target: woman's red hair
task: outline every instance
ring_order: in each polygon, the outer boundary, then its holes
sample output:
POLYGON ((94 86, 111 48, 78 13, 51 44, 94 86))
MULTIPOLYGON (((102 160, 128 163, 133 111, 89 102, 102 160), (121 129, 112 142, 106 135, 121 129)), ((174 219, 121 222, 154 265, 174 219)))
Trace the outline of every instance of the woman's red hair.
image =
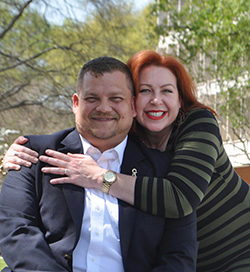
POLYGON ((196 97, 196 88, 194 83, 191 77, 182 64, 174 57, 165 55, 161 55, 156 52, 152 50, 145 50, 139 52, 135 54, 128 60, 127 64, 132 73, 133 79, 135 84, 136 92, 137 93, 139 89, 139 76, 140 72, 144 67, 152 65, 161 66, 166 68, 170 70, 175 76, 177 80, 177 86, 180 100, 181 104, 181 108, 184 114, 193 108, 206 108, 214 113, 216 113, 212 109, 199 102, 196 97))

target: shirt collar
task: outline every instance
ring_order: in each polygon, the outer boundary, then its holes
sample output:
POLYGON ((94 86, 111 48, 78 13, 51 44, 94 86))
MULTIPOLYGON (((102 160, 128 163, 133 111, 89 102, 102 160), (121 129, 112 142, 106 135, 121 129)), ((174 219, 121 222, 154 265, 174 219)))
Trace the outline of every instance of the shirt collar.
MULTIPOLYGON (((113 148, 106 150, 105 153, 106 151, 115 150, 117 152, 119 160, 119 164, 121 164, 123 160, 124 153, 127 142, 128 136, 126 136, 124 140, 119 144, 113 148)), ((83 149, 83 153, 85 154, 87 153, 89 148, 92 147, 93 147, 83 136, 79 134, 82 143, 83 149)))

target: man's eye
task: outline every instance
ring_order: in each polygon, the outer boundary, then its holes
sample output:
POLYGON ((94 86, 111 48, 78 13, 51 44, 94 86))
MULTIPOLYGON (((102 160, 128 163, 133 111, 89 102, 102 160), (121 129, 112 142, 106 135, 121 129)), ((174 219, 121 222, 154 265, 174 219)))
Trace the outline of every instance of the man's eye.
POLYGON ((115 102, 116 103, 123 101, 123 98, 121 97, 111 97, 111 101, 115 102))
POLYGON ((86 97, 84 100, 90 103, 93 103, 97 101, 97 98, 95 97, 86 97))

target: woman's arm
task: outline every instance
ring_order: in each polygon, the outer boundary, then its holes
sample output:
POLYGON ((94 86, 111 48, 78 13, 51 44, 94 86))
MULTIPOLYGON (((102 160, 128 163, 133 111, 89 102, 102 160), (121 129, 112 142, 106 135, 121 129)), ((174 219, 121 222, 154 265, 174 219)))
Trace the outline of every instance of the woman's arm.
POLYGON ((137 177, 135 188, 135 206, 140 209, 146 212, 155 211, 154 214, 159 216, 175 218, 184 216, 189 214, 196 209, 203 199, 206 193, 212 177, 215 173, 215 165, 217 160, 223 149, 221 136, 219 130, 217 122, 212 113, 204 109, 198 109, 189 113, 179 128, 179 132, 170 140, 170 147, 172 147, 174 138, 175 142, 174 153, 170 163, 168 173, 165 178, 156 178, 152 179, 145 177, 137 177))
MULTIPOLYGON (((67 155, 53 150, 46 150, 46 153, 48 156, 43 155, 39 157, 39 160, 56 167, 46 167, 42 168, 42 172, 52 174, 61 175, 64 177, 56 178, 49 181, 53 184, 71 183, 81 187, 87 188, 102 189, 103 175, 108 169, 101 168, 90 156, 81 154, 74 154, 68 153, 67 155)), ((112 185, 110 189, 109 194, 120 199, 132 205, 133 205, 134 201, 134 190, 136 177, 117 173, 117 178, 116 182, 112 185)))
MULTIPOLYGON (((101 190, 102 186, 103 174, 108 169, 104 169, 98 166, 90 156, 81 154, 66 154, 51 150, 47 150, 46 153, 49 156, 40 156, 39 159, 55 167, 46 167, 41 170, 44 172, 63 176, 49 181, 54 184, 71 183, 84 188, 93 188, 101 190), (67 176, 65 176, 65 168, 66 169, 67 176)), ((11 146, 6 153, 3 160, 3 166, 5 170, 20 170, 21 166, 30 167, 32 163, 36 163, 38 154, 34 151, 22 145, 28 141, 25 137, 19 136, 11 146)), ((117 181, 111 187, 109 193, 114 196, 132 205, 134 202, 135 177, 122 174, 117 174, 117 181)))
MULTIPOLYGON (((176 135, 176 146, 174 150, 174 154, 171 160, 169 171, 165 178, 147 177, 140 176, 136 177, 120 174, 118 174, 118 179, 111 187, 110 192, 113 196, 118 198, 133 205, 139 209, 152 214, 164 217, 175 218, 181 217, 192 213, 197 207, 203 199, 214 172, 215 163, 220 153, 222 142, 217 122, 212 113, 204 109, 201 109, 190 112, 180 127, 178 135, 176 135)), ((70 176, 56 179, 51 181, 55 184, 62 183, 72 183, 85 188, 94 188, 101 189, 102 176, 106 169, 101 168, 97 164, 93 167, 94 161, 90 158, 86 158, 81 167, 76 167, 75 171, 70 169, 71 166, 57 164, 45 157, 40 157, 41 160, 57 167, 61 167, 60 171, 53 168, 43 170, 55 174, 64 175, 65 171, 63 168, 69 169, 70 176)), ((86 156, 79 154, 71 154, 70 157, 79 156, 86 156)), ((53 153, 46 153, 51 156, 53 153)), ((54 157, 57 160, 61 158, 54 157)))

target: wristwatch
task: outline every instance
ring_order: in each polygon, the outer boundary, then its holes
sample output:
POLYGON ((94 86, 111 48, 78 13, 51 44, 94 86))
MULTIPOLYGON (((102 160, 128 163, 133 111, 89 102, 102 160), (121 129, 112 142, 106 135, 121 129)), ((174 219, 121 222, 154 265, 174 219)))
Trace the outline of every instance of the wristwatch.
POLYGON ((110 170, 106 171, 103 175, 103 179, 102 192, 107 193, 109 193, 110 188, 112 184, 116 181, 117 177, 116 173, 110 170))

